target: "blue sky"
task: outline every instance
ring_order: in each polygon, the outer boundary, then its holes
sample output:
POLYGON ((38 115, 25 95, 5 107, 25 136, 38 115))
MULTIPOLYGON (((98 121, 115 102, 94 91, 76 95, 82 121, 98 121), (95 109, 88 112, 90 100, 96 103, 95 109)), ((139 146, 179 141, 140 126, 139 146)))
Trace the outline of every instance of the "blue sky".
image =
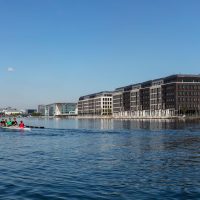
POLYGON ((80 0, 0 0, 0 76, 1 90, 0 107, 11 106, 19 108, 36 108, 38 104, 46 104, 56 102, 76 102, 80 96, 105 90, 111 90, 126 85, 177 73, 200 74, 200 0, 80 0))

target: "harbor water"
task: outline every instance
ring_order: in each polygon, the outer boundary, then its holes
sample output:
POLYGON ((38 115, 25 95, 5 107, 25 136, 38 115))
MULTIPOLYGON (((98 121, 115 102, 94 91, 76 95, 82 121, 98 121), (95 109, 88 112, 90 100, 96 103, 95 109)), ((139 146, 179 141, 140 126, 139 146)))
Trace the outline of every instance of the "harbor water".
POLYGON ((95 119, 42 119, 28 118, 24 120, 27 125, 36 126, 44 126, 46 129, 34 129, 26 132, 0 129, 0 199, 8 199, 19 200, 25 199, 46 200, 66 199, 73 200, 103 200, 164 199, 200 199, 200 122, 193 122, 162 120, 127 120, 95 119))

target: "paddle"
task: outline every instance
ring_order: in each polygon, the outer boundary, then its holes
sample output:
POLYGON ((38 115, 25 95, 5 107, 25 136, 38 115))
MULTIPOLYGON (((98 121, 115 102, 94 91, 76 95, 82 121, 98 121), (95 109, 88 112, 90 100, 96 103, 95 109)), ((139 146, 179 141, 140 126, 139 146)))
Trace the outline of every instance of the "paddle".
POLYGON ((33 128, 44 129, 46 127, 40 126, 42 127, 34 126, 30 126, 26 125, 25 127, 29 128, 33 128))

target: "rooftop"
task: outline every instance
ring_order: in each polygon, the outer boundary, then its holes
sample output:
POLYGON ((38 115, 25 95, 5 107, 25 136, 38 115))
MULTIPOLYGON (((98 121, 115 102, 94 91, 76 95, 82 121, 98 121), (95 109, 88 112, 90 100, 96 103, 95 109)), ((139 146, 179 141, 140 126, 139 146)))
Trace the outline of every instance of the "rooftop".
POLYGON ((200 78, 200 74, 175 74, 168 76, 155 79, 146 81, 144 82, 133 84, 122 87, 117 88, 116 87, 115 92, 120 91, 128 91, 135 87, 139 86, 146 87, 150 86, 152 82, 162 81, 163 80, 167 80, 175 78, 180 78, 178 77, 183 78, 200 78))
POLYGON ((83 96, 80 97, 79 100, 85 100, 83 99, 93 98, 104 95, 105 94, 111 94, 114 92, 110 91, 102 91, 100 92, 91 94, 83 96))

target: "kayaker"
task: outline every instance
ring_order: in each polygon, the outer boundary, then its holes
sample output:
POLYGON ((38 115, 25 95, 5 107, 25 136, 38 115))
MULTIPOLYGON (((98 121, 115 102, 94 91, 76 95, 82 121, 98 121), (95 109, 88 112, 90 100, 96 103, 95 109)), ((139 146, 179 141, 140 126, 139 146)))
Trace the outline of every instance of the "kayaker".
POLYGON ((5 125, 6 127, 6 123, 4 119, 2 119, 0 123, 2 124, 0 125, 4 127, 5 125))
POLYGON ((6 124, 8 126, 12 126, 12 122, 10 118, 9 119, 6 124))
POLYGON ((7 119, 4 120, 5 126, 7 126, 7 119))
POLYGON ((18 125, 18 123, 15 117, 12 122, 12 126, 14 126, 18 125))
POLYGON ((19 127, 22 128, 26 127, 25 126, 23 122, 24 121, 20 121, 19 127))

